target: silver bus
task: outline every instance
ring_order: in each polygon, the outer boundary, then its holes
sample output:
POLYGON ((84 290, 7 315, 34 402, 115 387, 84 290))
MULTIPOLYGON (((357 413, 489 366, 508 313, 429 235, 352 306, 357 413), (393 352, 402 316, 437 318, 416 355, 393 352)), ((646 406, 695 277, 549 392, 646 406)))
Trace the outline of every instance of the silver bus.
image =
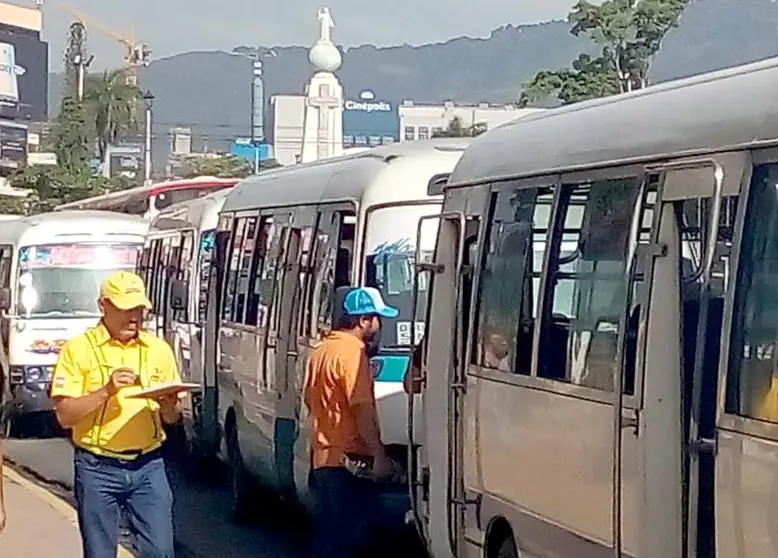
MULTIPOLYGON (((213 455, 218 444, 218 432, 214 429, 216 421, 205 417, 215 417, 216 402, 215 367, 205 367, 206 355, 203 337, 218 216, 229 190, 225 189, 205 196, 173 205, 160 212, 153 220, 139 264, 139 272, 145 279, 153 308, 147 315, 146 329, 166 339, 174 350, 182 377, 185 381, 199 383, 202 389, 184 400, 183 421, 193 458, 213 455), (205 375, 207 369, 212 375, 205 375)), ((202 470, 198 460, 192 460, 191 465, 198 465, 194 470, 202 470)))
MULTIPOLYGON (((414 252, 431 257, 437 230, 425 230, 417 243, 417 230, 423 217, 440 213, 441 195, 428 195, 428 186, 445 180, 470 141, 454 138, 383 147, 343 157, 265 172, 240 182, 228 195, 221 212, 216 239, 216 275, 211 283, 205 343, 214 343, 219 429, 222 433, 220 451, 233 470, 234 516, 239 520, 258 503, 250 488, 255 481, 295 502, 309 505, 310 440, 308 416, 301 399, 307 356, 331 326, 336 289, 350 285, 371 285, 380 289, 389 304, 401 309, 398 318, 384 321, 380 351, 372 360, 383 440, 398 464, 405 464, 407 429, 403 380, 413 343, 421 334, 424 325, 411 313, 414 272, 414 252)), ((409 507, 405 476, 383 486, 387 511, 401 524, 409 507)))
POLYGON ((503 557, 767 558, 778 555, 778 293, 778 59, 771 60, 533 115, 485 133, 466 150, 446 185, 434 259, 419 270, 429 281, 426 353, 423 357, 422 429, 411 485, 415 516, 433 557, 503 557))

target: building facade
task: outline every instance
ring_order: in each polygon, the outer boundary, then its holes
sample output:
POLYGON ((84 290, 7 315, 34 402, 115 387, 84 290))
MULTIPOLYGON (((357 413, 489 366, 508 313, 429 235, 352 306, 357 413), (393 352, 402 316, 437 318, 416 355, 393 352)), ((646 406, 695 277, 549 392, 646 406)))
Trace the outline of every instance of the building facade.
POLYGON ((409 141, 429 139, 437 133, 446 130, 452 119, 459 118, 463 127, 467 128, 472 126, 479 125, 487 129, 493 128, 516 119, 544 109, 523 109, 513 105, 493 105, 486 103, 472 104, 459 104, 452 102, 446 102, 440 105, 416 104, 410 100, 406 100, 401 103, 398 112, 400 141, 409 141))
POLYGON ((44 122, 48 119, 48 44, 41 40, 42 14, 38 9, 28 8, 5 2, 0 2, 0 176, 7 176, 26 162, 28 149, 29 123, 44 122))

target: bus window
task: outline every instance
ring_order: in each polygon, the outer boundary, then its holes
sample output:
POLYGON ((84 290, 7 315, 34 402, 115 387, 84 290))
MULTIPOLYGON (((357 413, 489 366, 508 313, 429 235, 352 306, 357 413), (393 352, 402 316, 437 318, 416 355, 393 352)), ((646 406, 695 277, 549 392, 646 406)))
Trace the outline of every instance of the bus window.
POLYGON ((778 244, 778 164, 755 167, 748 199, 735 295, 727 384, 727 412, 760 420, 778 423, 778 355, 775 350, 778 339, 778 244))
MULTIPOLYGON (((246 323, 250 325, 260 325, 260 316, 264 317, 266 314, 266 309, 269 303, 269 297, 268 288, 272 289, 272 284, 268 283, 263 283, 262 275, 268 255, 273 237, 274 228, 272 215, 263 217, 256 243, 257 248, 255 253, 253 266, 251 271, 252 283, 246 320, 246 323)), ((262 324, 263 327, 268 324, 262 324)))
MULTIPOLYGON (((632 219, 639 186, 635 177, 577 185, 565 185, 560 196, 560 218, 553 236, 546 295, 539 355, 538 376, 607 391, 612 389, 622 308, 626 301, 624 271, 632 219)), ((625 393, 632 393, 633 385, 625 386, 625 393)))
POLYGON ((157 297, 157 285, 161 282, 163 271, 163 266, 161 258, 163 238, 157 238, 150 241, 149 255, 147 271, 147 291, 149 294, 149 298, 155 309, 158 305, 159 301, 157 297))
POLYGON ((538 298, 533 294, 533 284, 540 278, 542 257, 538 260, 534 253, 542 250, 546 243, 553 192, 551 188, 544 187, 535 189, 505 190, 493 195, 484 253, 480 268, 480 285, 474 341, 473 361, 478 366, 529 375, 531 368, 532 343, 538 298))
POLYGON ((249 290, 250 279, 249 275, 254 251, 257 217, 242 217, 235 220, 233 241, 231 255, 228 264, 228 274, 227 293, 223 310, 223 319, 233 323, 244 323, 245 313, 249 290))
POLYGON ((436 218, 421 221, 423 217, 433 216, 440 213, 440 206, 436 204, 405 204, 378 208, 368 212, 365 236, 365 284, 377 288, 387 303, 399 310, 399 315, 392 319, 384 319, 381 334, 381 345, 386 346, 409 346, 419 342, 424 332, 428 294, 428 274, 420 274, 416 315, 412 315, 415 264, 414 259, 418 250, 423 261, 430 261, 434 250, 439 222, 436 218), (417 239, 419 222, 422 222, 421 237, 417 239), (415 323, 415 332, 411 332, 411 322, 415 323), (416 242, 422 242, 418 248, 416 242))
POLYGON ((335 289, 349 284, 352 273, 351 262, 352 258, 355 229, 354 213, 345 211, 321 211, 319 219, 320 227, 317 233, 317 265, 320 272, 315 274, 314 296, 312 300, 317 309, 315 319, 320 332, 329 330, 332 326, 332 318, 335 289))
POLYGON ((209 284, 213 262, 215 255, 216 230, 208 230, 201 233, 198 256, 199 260, 198 304, 197 317, 198 323, 204 323, 206 317, 207 303, 207 299, 209 291, 209 284))
POLYGON ((10 288, 11 269, 12 265, 13 251, 13 246, 5 245, 7 246, 0 246, 0 288, 10 288))

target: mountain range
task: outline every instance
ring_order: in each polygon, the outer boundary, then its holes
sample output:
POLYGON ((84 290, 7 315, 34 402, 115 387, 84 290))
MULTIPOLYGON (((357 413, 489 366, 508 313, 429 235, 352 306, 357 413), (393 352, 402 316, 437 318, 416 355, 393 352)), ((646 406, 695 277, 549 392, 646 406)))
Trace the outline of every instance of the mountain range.
MULTIPOLYGON (((353 98, 366 88, 375 92, 378 98, 396 102, 409 98, 418 103, 439 103, 443 101, 508 103, 517 101, 522 85, 540 70, 566 67, 579 53, 597 49, 590 41, 570 35, 568 23, 563 20, 531 25, 507 25, 492 31, 488 38, 458 37, 442 43, 413 46, 379 47, 368 45, 343 49, 343 66, 337 73, 347 96, 353 98)), ((209 147, 223 148, 236 136, 248 136, 251 98, 251 62, 245 55, 252 47, 235 47, 233 52, 190 52, 155 61, 139 75, 141 85, 155 94, 154 138, 164 138, 172 126, 192 126, 195 137, 207 137, 209 147)), ((778 4, 773 0, 692 0, 677 27, 668 34, 652 68, 651 82, 659 82, 731 66, 778 55, 778 4)), ((312 71, 307 58, 308 46, 258 47, 264 58, 266 95, 301 93, 312 71)), ((50 79, 51 112, 57 111, 62 89, 62 74, 51 74, 50 79)))

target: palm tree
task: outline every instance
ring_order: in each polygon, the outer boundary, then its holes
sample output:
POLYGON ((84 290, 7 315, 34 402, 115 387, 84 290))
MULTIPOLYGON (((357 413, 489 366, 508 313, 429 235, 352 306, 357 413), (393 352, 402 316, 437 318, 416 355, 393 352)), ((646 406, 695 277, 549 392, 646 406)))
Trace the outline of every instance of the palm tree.
POLYGON ((85 103, 88 117, 94 128, 98 153, 101 163, 105 166, 110 146, 138 130, 137 106, 142 96, 140 90, 137 86, 128 83, 125 69, 119 69, 105 72, 100 75, 88 76, 85 97, 85 103))
POLYGON ((465 126, 460 116, 454 116, 449 122, 446 129, 433 135, 433 137, 475 137, 485 132, 487 128, 486 123, 476 123, 470 126, 465 126))

